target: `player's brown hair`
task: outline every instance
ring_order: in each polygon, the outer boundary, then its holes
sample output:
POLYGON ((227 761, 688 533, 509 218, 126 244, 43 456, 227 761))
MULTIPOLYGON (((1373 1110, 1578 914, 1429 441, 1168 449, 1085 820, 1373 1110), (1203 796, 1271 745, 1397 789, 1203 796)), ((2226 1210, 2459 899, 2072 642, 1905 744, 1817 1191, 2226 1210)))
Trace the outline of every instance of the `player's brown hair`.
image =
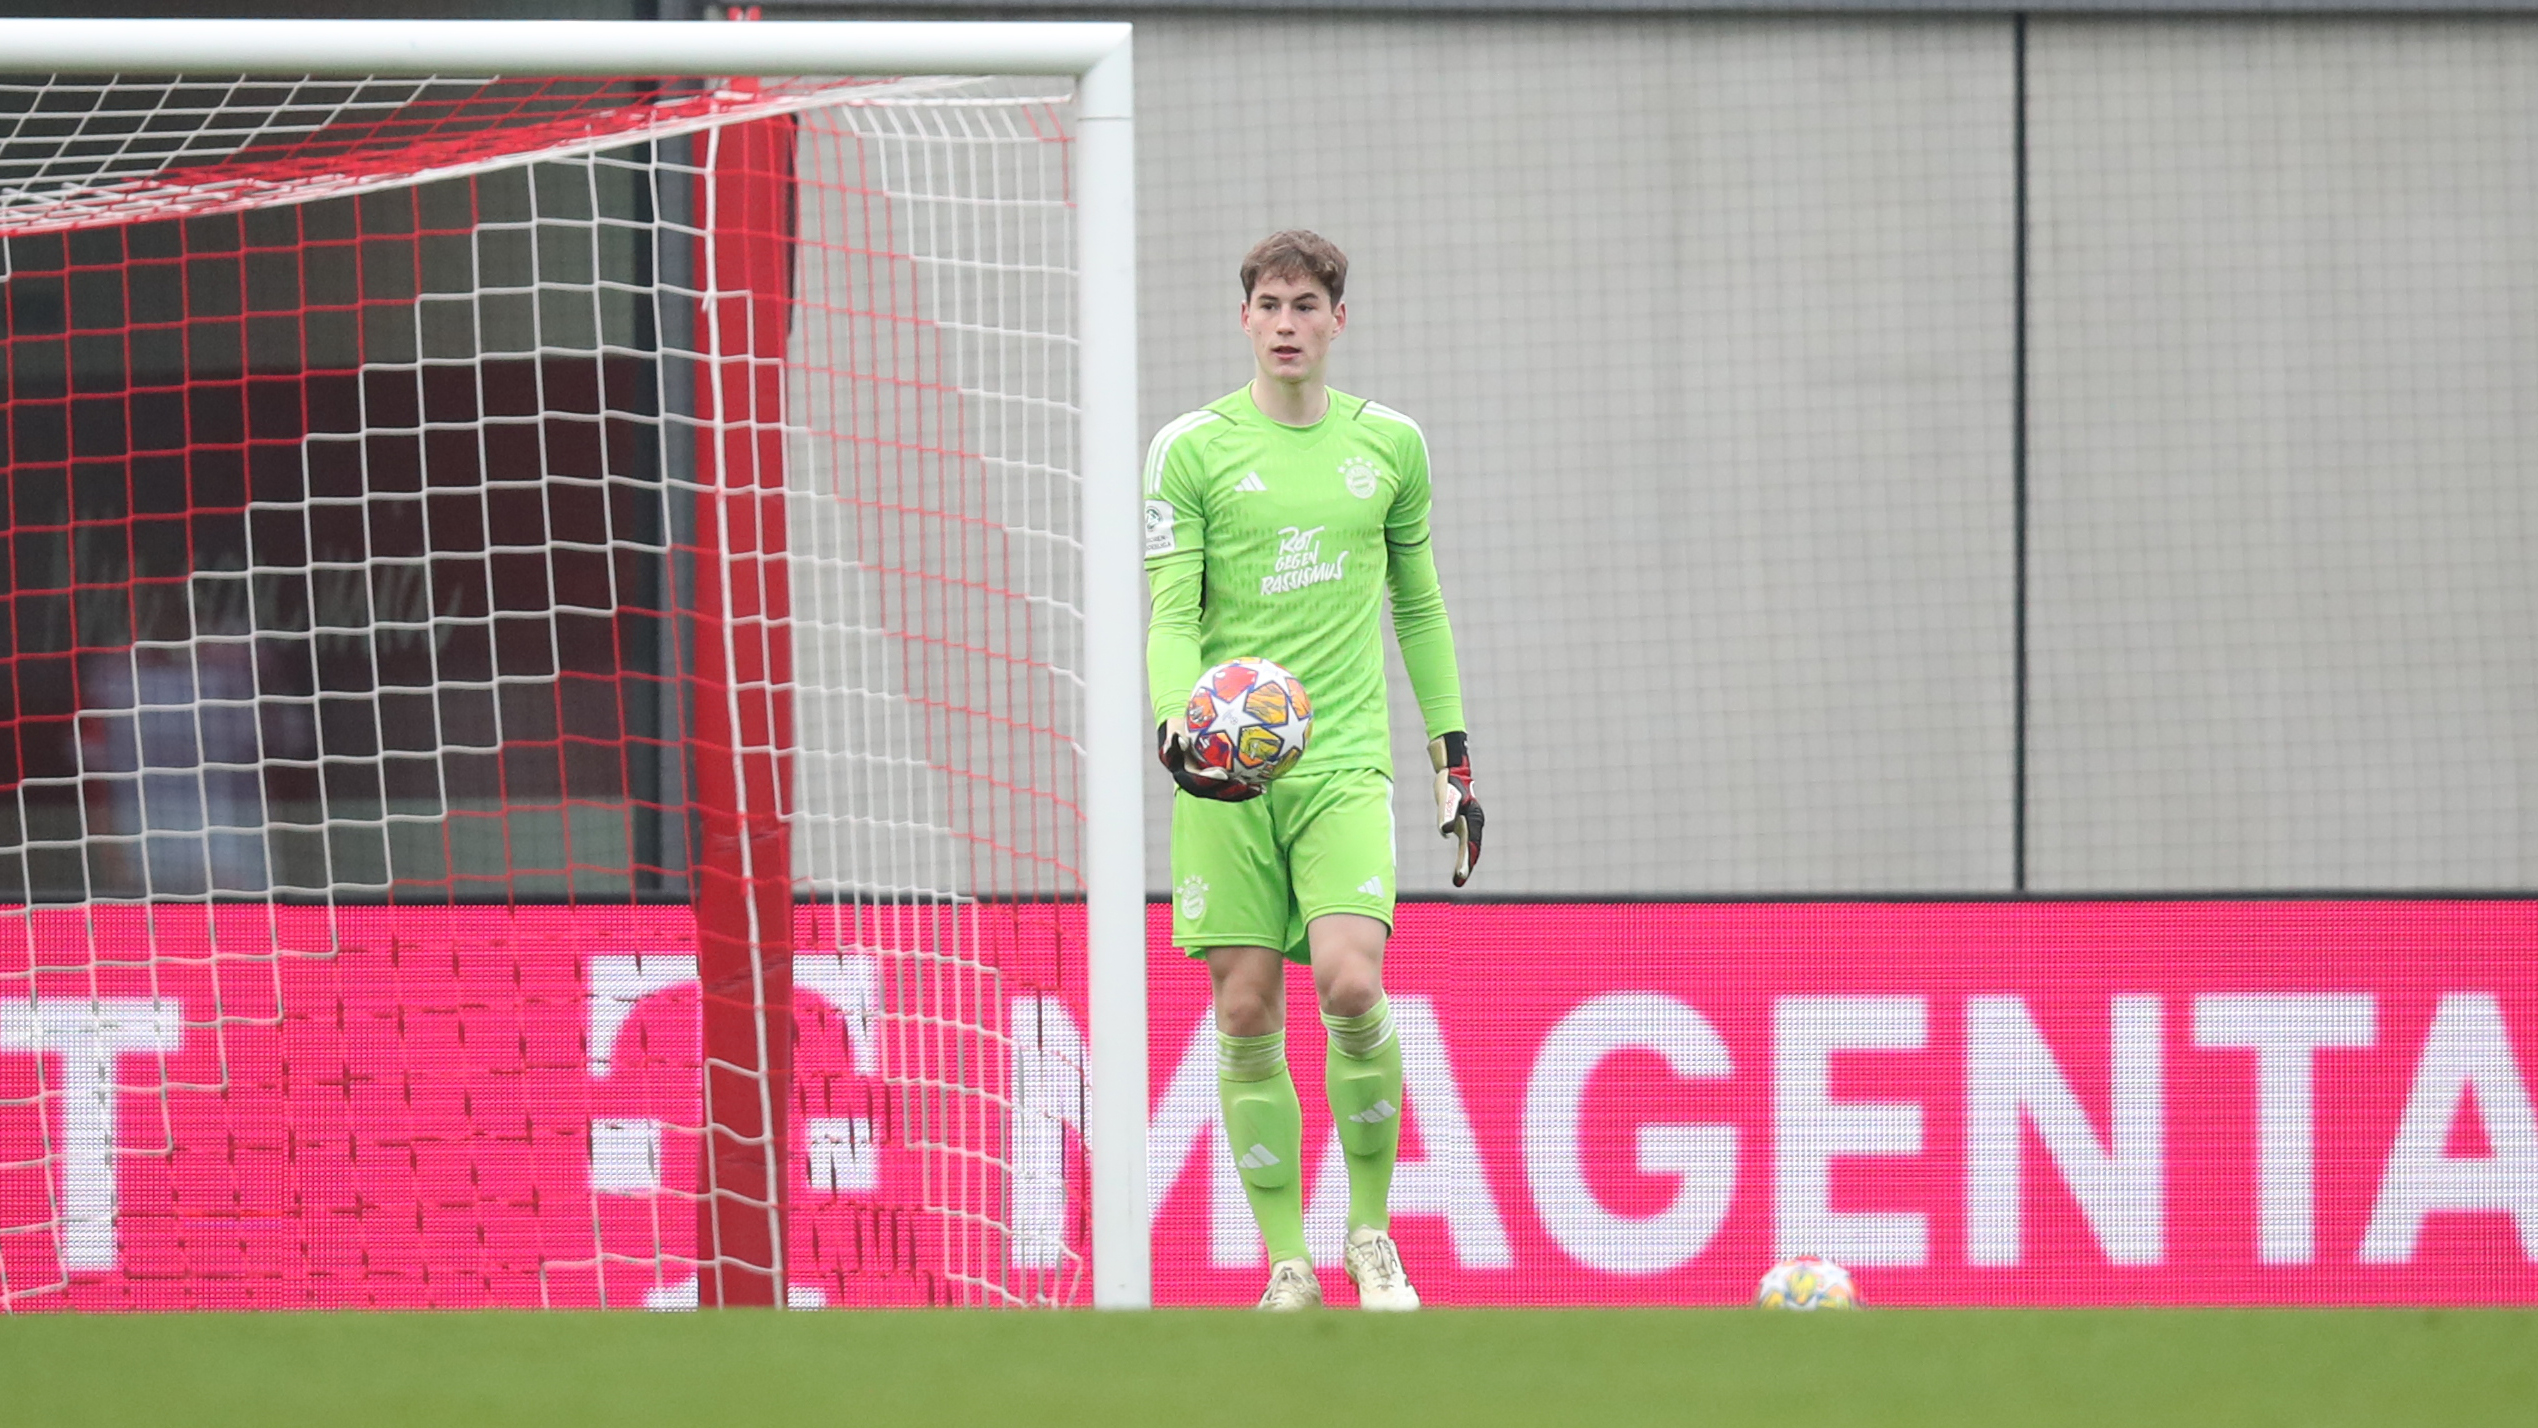
POLYGON ((1299 229, 1278 231, 1261 240, 1245 256, 1239 274, 1245 302, 1249 301, 1262 277, 1274 277, 1308 280, 1322 287, 1335 305, 1343 299, 1349 259, 1337 246, 1314 232, 1299 229))

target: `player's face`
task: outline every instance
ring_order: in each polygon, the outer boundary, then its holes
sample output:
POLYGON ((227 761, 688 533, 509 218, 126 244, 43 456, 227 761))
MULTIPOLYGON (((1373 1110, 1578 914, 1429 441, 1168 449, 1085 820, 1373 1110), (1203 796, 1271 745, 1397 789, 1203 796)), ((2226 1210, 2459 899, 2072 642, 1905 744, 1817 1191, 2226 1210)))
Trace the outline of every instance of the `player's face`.
POLYGON ((1332 342, 1346 326, 1346 305, 1332 302, 1322 287, 1309 278, 1264 276, 1257 282, 1242 311, 1243 326, 1253 345, 1259 374, 1273 380, 1292 382, 1314 381, 1320 377, 1332 342))

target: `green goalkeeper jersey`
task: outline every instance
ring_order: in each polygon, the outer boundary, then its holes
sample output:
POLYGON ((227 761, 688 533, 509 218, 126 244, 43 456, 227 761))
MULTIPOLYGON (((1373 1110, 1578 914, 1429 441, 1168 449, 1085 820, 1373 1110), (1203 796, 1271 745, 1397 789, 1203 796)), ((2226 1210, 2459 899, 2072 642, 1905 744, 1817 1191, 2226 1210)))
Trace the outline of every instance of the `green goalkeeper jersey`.
POLYGON ((1168 424, 1152 442, 1145 469, 1146 562, 1154 595, 1147 664, 1158 723, 1180 709, 1202 672, 1216 663, 1243 655, 1267 658, 1297 675, 1314 702, 1314 727, 1299 773, 1391 768, 1381 617, 1383 593, 1390 589, 1395 633, 1430 738, 1464 728, 1458 668, 1430 542, 1430 479, 1424 435, 1410 418, 1376 403, 1331 390, 1324 419, 1309 427, 1287 427, 1261 414, 1246 387, 1168 424))

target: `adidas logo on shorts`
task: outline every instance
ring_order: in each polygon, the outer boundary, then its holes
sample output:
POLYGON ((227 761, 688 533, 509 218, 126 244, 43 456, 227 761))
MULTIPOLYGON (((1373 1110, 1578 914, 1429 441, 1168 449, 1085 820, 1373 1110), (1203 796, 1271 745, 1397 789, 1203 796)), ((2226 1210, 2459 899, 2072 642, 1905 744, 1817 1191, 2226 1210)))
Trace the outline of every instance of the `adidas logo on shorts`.
POLYGON ((1372 897, 1383 897, 1383 888, 1380 876, 1374 876, 1367 880, 1356 889, 1359 893, 1372 897))

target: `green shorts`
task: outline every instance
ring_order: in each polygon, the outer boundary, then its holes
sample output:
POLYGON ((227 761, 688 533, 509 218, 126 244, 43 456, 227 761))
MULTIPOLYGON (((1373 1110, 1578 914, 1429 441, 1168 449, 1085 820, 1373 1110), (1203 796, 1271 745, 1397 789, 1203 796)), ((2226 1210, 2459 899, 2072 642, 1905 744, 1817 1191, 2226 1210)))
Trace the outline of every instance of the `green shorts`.
POLYGON ((1220 945, 1277 947, 1290 961, 1309 961, 1306 929, 1313 919, 1331 913, 1357 913, 1393 923, 1396 860, 1390 777, 1376 769, 1287 776, 1271 783, 1263 796, 1240 803, 1219 803, 1180 794, 1172 800, 1173 941, 1195 958, 1220 945))

